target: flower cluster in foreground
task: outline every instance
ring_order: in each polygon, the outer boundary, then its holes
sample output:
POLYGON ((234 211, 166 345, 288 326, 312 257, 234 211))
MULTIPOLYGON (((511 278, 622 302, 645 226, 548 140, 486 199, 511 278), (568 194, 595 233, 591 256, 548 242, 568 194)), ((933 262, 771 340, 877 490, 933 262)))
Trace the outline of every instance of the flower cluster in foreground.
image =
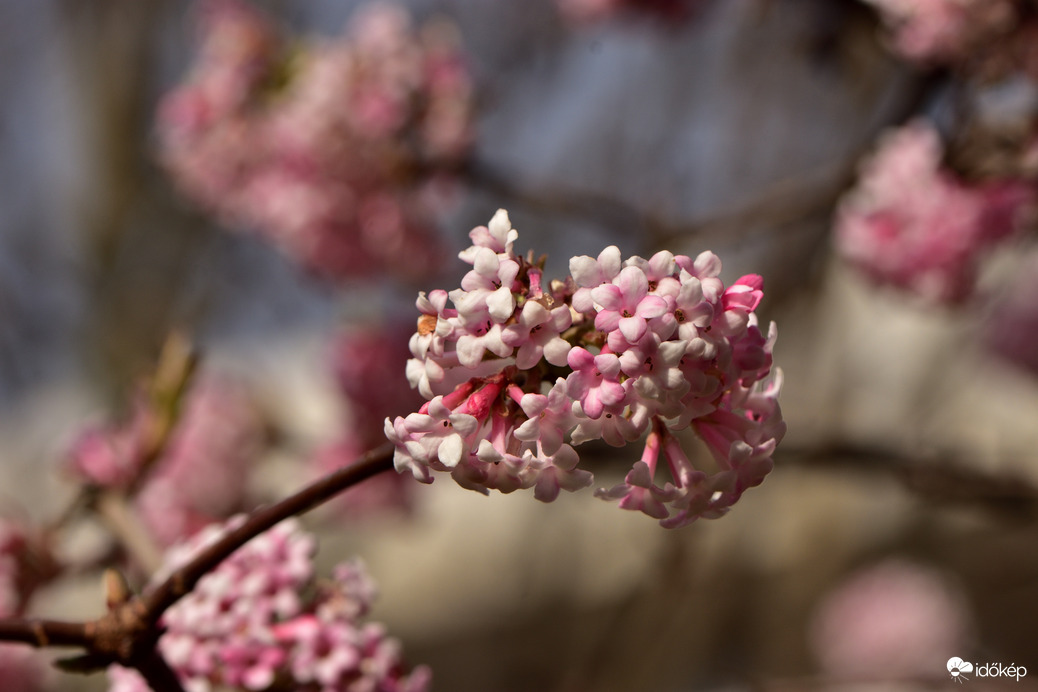
POLYGON ((916 121, 885 136, 877 152, 865 165, 858 185, 842 201, 837 214, 835 233, 838 252, 876 281, 909 290, 935 302, 958 303, 972 295, 979 260, 983 252, 1012 235, 1021 226, 1035 193, 1026 183, 1014 180, 997 180, 968 185, 942 166, 943 148, 938 132, 925 121, 916 121))
POLYGON ((532 487, 538 500, 553 501, 561 489, 572 491, 592 484, 591 473, 579 467, 575 445, 598 438, 618 447, 645 437, 643 453, 621 484, 597 494, 656 518, 669 528, 723 515, 747 488, 759 484, 772 467, 772 454, 785 429, 777 399, 781 378, 771 374, 775 326, 762 333, 754 311, 763 296, 761 276, 743 276, 727 289, 719 278, 722 263, 708 251, 695 258, 660 251, 647 260, 636 256, 624 260, 614 245, 596 257, 572 257, 569 279, 548 283, 542 274, 543 263, 513 252, 517 234, 503 209, 489 223, 470 232, 473 245, 459 254, 472 267, 457 290, 420 293, 418 330, 411 338, 407 378, 429 401, 413 414, 386 421, 386 435, 395 445, 395 466, 431 483, 434 471, 449 472, 460 485, 486 493, 490 488, 505 492, 532 487), (693 466, 675 433, 691 427, 707 445, 719 467, 711 474, 693 466))
MULTIPOLYGON (((375 588, 361 563, 354 561, 337 565, 330 580, 314 580, 312 560, 315 546, 312 536, 301 531, 297 521, 289 519, 249 542, 199 581, 195 589, 164 613, 161 623, 165 629, 158 648, 189 692, 207 692, 218 689, 258 690, 281 689, 328 692, 425 692, 432 676, 424 666, 405 674, 398 642, 388 636, 380 624, 363 621, 375 596, 375 588)), ((238 517, 223 525, 211 525, 187 542, 169 550, 165 567, 154 579, 163 579, 243 519, 238 517)), ((114 665, 109 668, 110 692, 145 692, 149 689, 137 672, 114 665)))
POLYGON ((238 0, 209 0, 204 6, 201 49, 189 79, 163 99, 157 121, 162 161, 187 196, 232 226, 253 229, 309 269, 332 279, 396 269, 399 256, 428 257, 438 254, 434 230, 423 221, 429 214, 430 180, 457 165, 467 153, 472 139, 472 86, 452 27, 442 22, 414 28, 405 9, 388 3, 371 4, 357 13, 341 37, 293 45, 279 35, 270 19, 238 0))

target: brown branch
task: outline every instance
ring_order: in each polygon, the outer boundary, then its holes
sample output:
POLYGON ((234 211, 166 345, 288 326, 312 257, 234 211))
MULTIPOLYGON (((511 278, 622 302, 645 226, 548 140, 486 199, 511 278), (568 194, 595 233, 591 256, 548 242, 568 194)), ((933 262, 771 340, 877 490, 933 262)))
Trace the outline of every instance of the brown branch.
POLYGON ((91 639, 88 633, 90 623, 75 623, 42 619, 20 618, 0 618, 0 641, 24 643, 37 648, 56 646, 89 646, 91 639))

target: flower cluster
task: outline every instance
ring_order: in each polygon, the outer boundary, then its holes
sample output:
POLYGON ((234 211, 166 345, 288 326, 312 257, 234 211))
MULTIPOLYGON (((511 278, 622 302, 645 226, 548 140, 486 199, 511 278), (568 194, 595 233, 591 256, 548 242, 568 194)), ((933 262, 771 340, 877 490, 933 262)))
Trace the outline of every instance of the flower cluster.
POLYGON ((864 0, 880 9, 883 19, 893 32, 893 44, 898 53, 909 59, 925 62, 947 62, 958 59, 1000 30, 1013 23, 1016 0, 864 0))
POLYGON ((623 260, 615 245, 596 257, 573 257, 570 262, 571 278, 545 283, 542 263, 514 253, 515 232, 505 211, 500 209, 489 224, 470 232, 473 245, 459 254, 472 267, 457 290, 420 293, 417 331, 411 338, 407 377, 429 401, 413 414, 386 421, 386 435, 395 445, 395 466, 431 483, 433 471, 449 472, 460 485, 483 492, 533 487, 538 500, 553 501, 561 489, 575 490, 592 484, 591 473, 579 468, 575 445, 598 438, 618 447, 647 435, 643 453, 622 484, 597 494, 657 518, 668 528, 725 513, 746 488, 759 484, 772 467, 772 453, 785 430, 777 400, 779 377, 770 378, 775 328, 762 333, 754 311, 763 296, 761 277, 746 275, 727 288, 719 278, 721 261, 709 251, 692 258, 661 251, 647 260, 636 256, 623 260), (711 475, 693 466, 674 432, 691 427, 707 445, 719 467, 711 475), (658 471, 664 459, 671 480, 663 481, 658 471))
MULTIPOLYGON (((430 257, 438 253, 433 230, 420 220, 428 216, 432 177, 459 165, 472 141, 472 86, 451 26, 440 22, 414 30, 404 9, 390 4, 374 4, 359 12, 339 39, 292 45, 281 37, 267 18, 236 0, 209 0, 203 18, 201 50, 189 80, 162 100, 158 120, 162 161, 186 195, 231 225, 255 230, 312 271, 333 278, 399 269, 398 257, 430 257)), ((417 260, 409 267, 430 265, 417 260)))
MULTIPOLYGON (((163 614, 164 631, 158 648, 189 692, 209 692, 216 689, 267 690, 277 682, 278 688, 327 692, 425 692, 431 679, 427 668, 420 667, 405 675, 399 644, 378 623, 363 623, 375 596, 375 587, 360 562, 346 562, 334 568, 331 580, 314 580, 312 560, 315 547, 313 537, 300 530, 297 521, 289 519, 249 542, 199 581, 195 589, 163 614)), ((168 552, 166 566, 155 578, 161 580, 241 521, 239 516, 224 526, 213 525, 168 552)), ((110 692, 146 692, 147 686, 136 672, 113 665, 109 668, 110 692)))
POLYGON ((245 495, 246 483, 262 433, 262 423, 246 392, 232 382, 206 374, 196 381, 186 396, 175 427, 162 454, 149 469, 143 469, 144 451, 153 428, 155 414, 145 397, 137 398, 128 422, 89 427, 75 440, 68 454, 68 468, 76 477, 98 487, 124 489, 136 482, 140 474, 147 472, 134 501, 139 516, 155 538, 167 546, 194 533, 212 521, 225 518, 239 510, 245 495))
POLYGON ((841 201, 836 220, 836 243, 838 251, 877 282, 891 284, 939 302, 960 302, 972 294, 979 255, 1012 234, 1020 225, 1035 195, 1026 183, 1008 180, 969 185, 942 167, 943 150, 938 133, 928 124, 919 120, 887 135, 873 158, 866 163, 857 186, 841 201))

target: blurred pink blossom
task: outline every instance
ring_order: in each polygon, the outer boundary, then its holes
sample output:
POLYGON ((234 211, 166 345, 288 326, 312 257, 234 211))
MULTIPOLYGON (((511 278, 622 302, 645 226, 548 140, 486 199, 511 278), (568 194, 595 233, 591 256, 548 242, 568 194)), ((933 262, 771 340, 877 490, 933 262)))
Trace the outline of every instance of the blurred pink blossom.
POLYGON ((138 480, 139 473, 147 471, 135 498, 135 506, 143 523, 160 543, 168 545, 193 533, 212 521, 225 518, 241 508, 247 489, 247 483, 263 434, 263 424, 246 391, 239 384, 210 375, 203 375, 196 379, 186 394, 175 426, 161 455, 148 470, 142 469, 145 423, 152 415, 143 396, 136 399, 128 421, 88 427, 74 442, 68 454, 68 468, 76 477, 98 486, 122 490, 138 480))
POLYGON ((677 20, 686 19, 703 0, 555 0, 559 10, 565 19, 576 24, 581 24, 605 20, 625 12, 640 13, 653 16, 666 20, 677 20))
POLYGON ((945 676, 944 663, 950 656, 964 653, 969 643, 970 617, 962 596, 946 577, 933 569, 897 559, 890 559, 856 572, 825 596, 819 605, 809 629, 810 644, 823 669, 834 677, 850 679, 896 679, 917 677, 932 678, 945 676))
POLYGON ((201 48, 188 80, 165 97, 159 109, 158 126, 162 161, 184 193, 229 225, 258 232, 312 271, 334 278, 396 270, 411 276, 432 271, 439 252, 435 231, 428 223, 431 182, 462 162, 472 143, 472 86, 453 28, 441 21, 415 29, 403 7, 380 2, 360 9, 339 39, 288 43, 266 17, 236 0, 208 0, 204 5, 201 48), (398 258, 408 256, 406 271, 398 258))
POLYGON ((194 533, 206 524, 226 517, 241 509, 248 490, 248 480, 259 452, 263 433, 262 422, 247 393, 242 387, 228 380, 210 376, 196 379, 184 402, 180 419, 164 453, 155 466, 135 499, 135 506, 143 522, 163 545, 168 545, 194 533))
POLYGON ((877 282, 913 291, 934 302, 961 302, 972 294, 979 257, 987 250, 1017 231, 1035 198, 1033 188, 1021 182, 1006 180, 967 185, 941 166, 942 147, 938 133, 925 121, 917 121, 884 136, 875 155, 865 163, 857 186, 842 199, 836 215, 835 241, 839 253, 877 282))
POLYGON ((41 692, 46 689, 46 664, 36 651, 24 645, 18 644, 11 644, 0 642, 0 678, 4 692, 41 692))
POLYGON ((885 23, 893 30, 893 43, 896 50, 906 58, 926 62, 945 62, 963 57, 994 32, 1014 22, 1016 0, 864 0, 879 10, 885 23))
MULTIPOLYGON (((195 589, 166 611, 161 621, 165 631, 159 641, 160 652, 189 691, 214 689, 267 690, 276 680, 290 689, 314 689, 323 692, 423 692, 429 688, 430 674, 426 667, 417 667, 409 674, 405 671, 399 645, 378 623, 364 622, 375 596, 375 587, 360 561, 343 562, 334 569, 331 580, 315 580, 313 562, 315 539, 301 530, 296 520, 287 520, 252 540, 200 580, 195 589)), ((170 549, 156 580, 166 577, 244 518, 239 515, 223 525, 211 525, 187 541, 170 549)), ((108 668, 111 692, 144 692, 148 689, 137 673, 115 666, 108 668)))

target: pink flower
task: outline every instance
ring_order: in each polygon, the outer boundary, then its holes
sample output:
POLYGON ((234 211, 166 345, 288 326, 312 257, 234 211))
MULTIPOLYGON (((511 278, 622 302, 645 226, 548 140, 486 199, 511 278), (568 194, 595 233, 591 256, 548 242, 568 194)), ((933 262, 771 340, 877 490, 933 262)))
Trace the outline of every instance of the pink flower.
POLYGON ((607 20, 626 11, 633 13, 638 13, 664 21, 670 22, 684 20, 688 18, 696 8, 700 0, 555 0, 560 12, 565 19, 574 24, 582 24, 607 20))
POLYGON ((516 366, 522 369, 530 369, 543 358, 550 364, 559 366, 566 365, 570 344, 560 337, 561 333, 571 325, 572 319, 568 306, 560 306, 550 310, 539 302, 532 300, 526 302, 518 313, 516 322, 504 328, 501 340, 510 347, 519 349, 516 353, 516 366))
POLYGON ((568 444, 562 444, 555 452, 547 453, 543 446, 538 446, 539 456, 533 456, 533 452, 528 452, 530 458, 526 473, 536 479, 533 484, 535 498, 543 502, 551 502, 556 499, 561 489, 571 492, 590 486, 594 480, 592 474, 584 469, 578 469, 579 457, 575 450, 568 444))
POLYGON ((237 511, 245 498, 246 484, 242 481, 249 476, 262 436, 262 422, 246 391, 235 383, 211 376, 203 376, 196 380, 184 402, 180 418, 163 455, 157 462, 134 502, 144 523, 163 544, 168 545, 184 538, 213 520, 225 518, 237 511))
POLYGON ((611 282, 620 272, 622 267, 621 254, 617 246, 609 246, 599 254, 597 260, 587 256, 572 257, 569 264, 571 274, 575 283, 579 287, 572 297, 573 308, 579 312, 589 313, 595 310, 591 294, 592 289, 602 284, 611 282))
POLYGON ((420 470, 430 466, 439 470, 453 469, 471 448, 470 440, 480 424, 474 416, 463 413, 454 413, 444 402, 444 397, 438 396, 428 403, 426 413, 413 413, 404 418, 397 418, 398 423, 394 424, 391 433, 387 417, 387 435, 397 444, 403 443, 407 453, 396 457, 397 471, 407 468, 413 472, 418 480, 429 483, 428 477, 420 470))
POLYGON ((532 393, 523 393, 518 404, 528 419, 515 429, 514 436, 519 440, 525 442, 539 442, 544 451, 552 455, 562 445, 565 433, 572 428, 573 417, 571 409, 572 401, 568 393, 566 379, 559 378, 547 395, 532 393))
POLYGON ((570 397, 580 402, 584 414, 593 419, 600 418, 608 406, 612 413, 623 404, 627 392, 619 381, 621 370, 620 359, 614 354, 602 354, 595 356, 582 347, 575 347, 569 352, 568 363, 573 372, 567 377, 567 386, 570 397))
POLYGON ((37 652, 21 644, 13 644, 0 642, 0 679, 3 683, 4 692, 43 692, 51 687, 47 685, 47 660, 37 652))
POLYGON ((864 0, 878 8, 884 20, 894 32, 893 41, 896 50, 906 58, 926 62, 944 62, 963 57, 982 40, 1013 21, 1014 10, 1012 0, 864 0))
POLYGON ((597 309, 594 326, 600 331, 607 332, 618 330, 629 343, 636 343, 644 336, 647 329, 646 319, 663 316, 667 309, 666 302, 658 296, 648 294, 648 280, 643 269, 627 265, 611 283, 592 288, 591 295, 597 309))
POLYGON ((888 135, 873 158, 865 166, 858 187, 846 196, 838 208, 835 233, 838 252, 877 282, 895 285, 937 302, 961 302, 972 293, 979 255, 1017 230, 1024 209, 1034 200, 1034 193, 1020 183, 994 182, 970 188, 940 168, 941 144, 936 130, 920 120, 888 135))

